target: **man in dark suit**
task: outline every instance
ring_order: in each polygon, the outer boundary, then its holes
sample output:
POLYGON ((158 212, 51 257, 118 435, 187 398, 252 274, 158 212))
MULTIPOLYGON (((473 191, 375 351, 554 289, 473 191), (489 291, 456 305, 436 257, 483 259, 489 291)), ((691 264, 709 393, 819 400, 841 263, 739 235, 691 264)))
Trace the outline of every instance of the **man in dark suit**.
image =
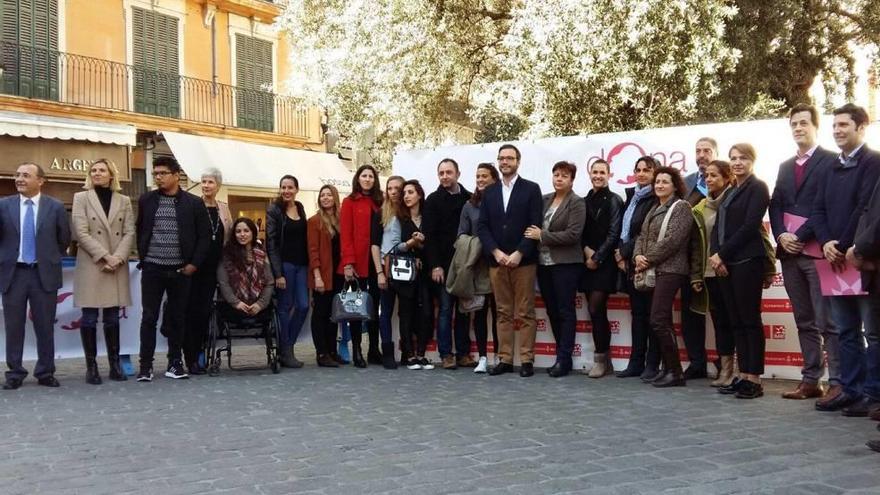
POLYGON ((185 333, 185 305, 189 298, 191 276, 205 260, 211 243, 210 219, 203 200, 179 188, 180 166, 172 157, 159 157, 153 161, 153 177, 158 189, 143 194, 140 198, 136 223, 138 253, 140 258, 142 299, 142 316, 140 330, 140 369, 136 380, 140 382, 150 382, 153 378, 153 361, 156 343, 156 327, 163 297, 167 294, 168 302, 165 309, 168 323, 162 330, 168 340, 168 363, 165 376, 174 379, 189 378, 181 362, 182 346, 185 333))
POLYGON ((499 364, 490 371, 491 376, 513 371, 514 320, 519 319, 521 377, 533 376, 534 348, 536 332, 535 310, 534 306, 537 254, 537 241, 526 238, 524 234, 529 226, 542 224, 543 199, 538 184, 519 177, 518 173, 521 157, 519 150, 509 143, 500 147, 497 158, 502 180, 486 189, 480 208, 478 234, 485 254, 490 260, 490 277, 495 297, 498 317, 499 364))
MULTIPOLYGON (((858 223, 869 201, 880 176, 880 153, 870 150, 864 142, 865 130, 869 123, 867 111, 851 103, 834 110, 833 136, 841 152, 837 160, 824 174, 808 224, 814 231, 825 258, 836 272, 854 267, 845 258, 845 253, 853 245, 858 223)), ((844 416, 865 417, 880 406, 880 310, 877 299, 867 295, 829 295, 832 321, 839 333, 839 348, 841 393, 831 401, 816 403, 816 409, 823 411, 841 411, 844 416), (869 344, 865 350, 864 340, 869 344)))
POLYGON ((29 372, 22 366, 22 358, 28 306, 30 306, 39 357, 33 372, 39 384, 50 387, 58 387, 59 383, 54 376, 54 328, 58 290, 62 285, 61 258, 69 245, 71 237, 68 216, 63 204, 54 198, 41 194, 41 188, 45 181, 45 175, 41 166, 27 162, 18 167, 15 176, 15 185, 19 194, 0 199, 0 287, 4 311, 7 370, 3 390, 18 389, 29 372))
POLYGON ((783 398, 800 400, 825 397, 823 401, 833 400, 841 391, 838 349, 838 334, 830 319, 830 301, 822 295, 814 257, 803 252, 807 242, 816 242, 814 233, 805 220, 810 217, 820 181, 827 169, 833 165, 837 158, 835 153, 825 150, 816 143, 820 115, 814 106, 804 104, 794 106, 789 114, 789 124, 797 149, 796 154, 780 165, 769 209, 772 230, 777 242, 777 251, 782 267, 784 282, 793 310, 803 357, 802 380, 796 388, 782 394, 783 398), (819 382, 825 372, 824 362, 827 355, 830 388, 826 396, 819 382), (795 217, 799 221, 791 223, 795 217))

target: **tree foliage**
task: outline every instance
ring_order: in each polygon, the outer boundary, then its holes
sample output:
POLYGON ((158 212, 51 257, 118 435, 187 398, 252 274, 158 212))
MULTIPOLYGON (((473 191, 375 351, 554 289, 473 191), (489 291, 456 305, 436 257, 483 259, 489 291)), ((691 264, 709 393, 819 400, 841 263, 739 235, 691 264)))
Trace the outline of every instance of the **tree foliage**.
POLYGON ((328 109, 331 126, 373 152, 376 164, 388 166, 394 147, 439 144, 451 139, 450 122, 478 127, 481 141, 600 132, 775 115, 796 103, 808 100, 808 89, 819 76, 831 93, 845 93, 852 90, 853 43, 877 47, 880 30, 880 2, 873 0, 661 0, 327 0, 291 1, 280 23, 292 38, 294 74, 290 84, 300 93, 328 109))

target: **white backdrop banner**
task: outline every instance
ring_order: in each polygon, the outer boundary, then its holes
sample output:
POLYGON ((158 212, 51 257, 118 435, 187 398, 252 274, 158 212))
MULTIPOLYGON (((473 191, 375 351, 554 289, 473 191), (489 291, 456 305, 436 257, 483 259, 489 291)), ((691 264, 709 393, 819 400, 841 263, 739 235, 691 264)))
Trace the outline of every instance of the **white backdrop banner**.
MULTIPOLYGON (((572 161, 579 167, 574 189, 582 197, 591 189, 587 168, 594 161, 601 158, 611 163, 610 187, 623 196, 624 189, 634 185, 633 168, 638 158, 644 155, 654 156, 661 164, 675 167, 688 174, 697 170, 694 154, 696 141, 702 137, 713 137, 719 144, 719 158, 726 158, 730 146, 739 142, 750 142, 757 150, 756 174, 773 189, 779 163, 794 155, 795 149, 786 119, 702 125, 513 142, 522 153, 519 175, 539 183, 545 193, 552 192, 552 164, 562 160, 572 161)), ((766 342, 766 375, 799 380, 802 361, 796 327, 782 279, 781 270, 777 267, 779 273, 771 288, 764 291, 763 318, 766 342)), ((437 187, 436 166, 444 158, 453 158, 459 163, 462 173, 462 182, 468 189, 473 190, 476 167, 479 162, 496 163, 497 149, 503 143, 493 143, 400 151, 394 156, 393 173, 409 179, 419 179, 428 194, 437 187)), ((631 320, 628 297, 620 294, 611 297, 608 305, 612 332, 612 352, 615 368, 625 366, 630 352, 630 330, 631 320)), ((589 318, 583 295, 579 294, 577 300, 578 322, 574 361, 575 368, 590 366, 593 348, 589 318)), ((554 362, 555 345, 542 300, 537 296, 538 334, 536 344, 536 366, 550 366, 554 362)), ((827 149, 837 151, 831 132, 832 116, 823 116, 820 123, 819 143, 827 149)), ((880 145, 880 126, 875 124, 868 128, 867 142, 877 149, 880 145)), ((707 317, 707 347, 711 360, 716 357, 711 319, 707 317)), ((676 331, 680 338, 680 314, 675 311, 676 331)), ((682 360, 687 359, 683 341, 679 338, 682 360)))

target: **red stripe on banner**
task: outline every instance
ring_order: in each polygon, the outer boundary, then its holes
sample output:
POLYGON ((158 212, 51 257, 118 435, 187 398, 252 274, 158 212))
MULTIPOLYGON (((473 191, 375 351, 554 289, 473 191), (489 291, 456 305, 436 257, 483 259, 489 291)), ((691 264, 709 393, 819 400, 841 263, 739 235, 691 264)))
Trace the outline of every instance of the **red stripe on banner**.
POLYGON ((792 313, 792 308, 789 299, 775 299, 763 298, 762 301, 762 312, 777 313, 792 313))
POLYGON ((630 302, 628 297, 622 296, 613 296, 608 298, 607 308, 610 310, 630 310, 630 302))

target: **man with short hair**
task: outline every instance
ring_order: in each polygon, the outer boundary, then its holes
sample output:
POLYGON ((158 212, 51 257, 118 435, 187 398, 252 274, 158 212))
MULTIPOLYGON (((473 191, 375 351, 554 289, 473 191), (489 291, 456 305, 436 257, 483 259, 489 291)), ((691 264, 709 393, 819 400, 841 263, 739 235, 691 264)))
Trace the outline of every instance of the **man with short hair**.
POLYGON ((812 398, 822 398, 825 393, 819 382, 825 372, 824 360, 827 355, 830 388, 824 403, 833 399, 841 392, 837 332, 830 319, 830 302, 822 294, 814 257, 803 251, 808 242, 815 243, 815 234, 806 222, 810 217, 821 179, 837 159, 836 154, 817 145, 819 114, 815 107, 805 104, 794 105, 789 114, 789 124, 794 142, 797 147, 796 154, 780 165, 769 209, 771 227, 777 242, 777 251, 782 267, 784 283, 792 306, 804 363, 802 369, 802 380, 795 389, 782 393, 783 398, 801 400, 812 398))
POLYGON ((20 387, 28 373, 22 364, 25 330, 29 306, 36 338, 38 359, 33 372, 40 385, 54 388, 60 385, 55 376, 54 329, 58 290, 62 285, 61 259, 71 240, 70 220, 62 202, 40 192, 45 180, 44 170, 35 163, 23 163, 17 168, 14 178, 18 194, 0 199, 0 290, 2 297, 5 332, 6 362, 8 369, 5 375, 4 390, 14 390, 20 387))
POLYGON ((153 160, 153 176, 157 189, 143 194, 139 199, 136 226, 138 253, 140 258, 142 299, 142 316, 140 328, 140 365, 137 382, 150 382, 153 378, 153 361, 156 343, 156 327, 163 297, 167 295, 168 302, 165 308, 168 324, 162 328, 168 340, 168 365, 164 376, 174 379, 189 378, 182 362, 182 348, 185 331, 185 314, 191 283, 191 277, 205 260, 211 241, 209 214, 202 200, 180 188, 180 166, 174 158, 162 156, 153 160))
POLYGON ((534 373, 534 347, 536 332, 535 308, 534 304, 537 255, 537 241, 526 238, 524 233, 529 226, 542 224, 543 201, 539 185, 518 176, 521 157, 520 151, 513 144, 505 144, 500 147, 497 158, 502 180, 486 188, 480 207, 478 234, 484 252, 490 263, 490 277, 496 302, 498 318, 499 364, 490 370, 490 376, 513 372, 514 321, 519 320, 519 351, 521 364, 520 377, 531 377, 534 373))
MULTIPOLYGON (((807 223, 813 230, 826 259, 837 273, 854 267, 846 260, 845 253, 853 244, 858 222, 880 177, 880 154, 868 148, 863 141, 869 121, 864 109, 850 103, 834 110, 833 136, 841 152, 838 158, 826 172, 820 186, 813 212, 807 223)), ((823 411, 841 411, 844 416, 865 417, 880 405, 880 312, 876 298, 866 295, 829 295, 832 320, 839 333, 840 380, 843 391, 831 401, 818 401, 815 409, 823 411), (865 339, 868 343, 867 352, 864 346, 865 339)))
MULTIPOLYGON (((707 378, 706 329, 706 318, 704 314, 697 313, 691 309, 691 301, 694 296, 693 291, 689 284, 685 284, 681 290, 681 308, 682 334, 689 362, 688 368, 684 372, 684 379, 689 380, 707 378)), ((705 172, 707 165, 717 157, 717 141, 710 137, 702 137, 695 143, 695 158, 698 169, 684 178, 687 194, 685 198, 692 207, 704 199, 708 193, 705 177, 705 172)))
POLYGON ((459 165, 454 159, 445 158, 438 163, 437 172, 439 183, 438 189, 427 196, 425 204, 423 232, 427 240, 425 252, 427 265, 426 269, 431 271, 431 293, 439 302, 437 330, 438 350, 442 360, 443 369, 455 369, 459 366, 464 367, 475 367, 476 363, 470 354, 469 318, 458 310, 457 299, 446 290, 445 282, 454 253, 454 247, 463 206, 472 196, 459 182, 460 174, 459 165), (455 351, 453 355, 453 313, 454 315, 454 343, 455 351))

